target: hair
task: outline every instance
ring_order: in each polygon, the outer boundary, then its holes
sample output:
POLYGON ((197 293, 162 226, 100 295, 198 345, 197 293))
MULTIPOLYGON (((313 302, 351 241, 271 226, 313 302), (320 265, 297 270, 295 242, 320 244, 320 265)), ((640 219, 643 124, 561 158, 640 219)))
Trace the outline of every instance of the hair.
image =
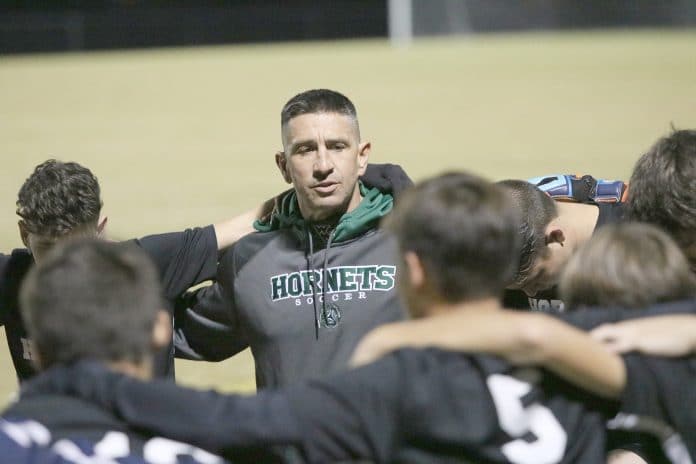
POLYGON ((696 297, 696 277, 690 270, 688 261, 674 241, 664 232, 652 225, 643 223, 622 223, 603 226, 573 255, 562 274, 559 288, 562 299, 568 307, 589 306, 641 308, 652 304, 696 297))
POLYGON ((555 202, 550 196, 534 185, 522 180, 504 180, 498 182, 510 196, 514 205, 521 215, 519 227, 519 234, 521 238, 521 246, 516 270, 510 282, 521 287, 525 282, 534 263, 539 255, 544 249, 546 245, 546 228, 551 221, 559 215, 555 202))
POLYGON ((404 194, 386 222, 386 227, 395 234, 402 252, 413 251, 422 262, 428 277, 434 288, 444 300, 452 303, 492 296, 499 297, 512 276, 517 264, 515 257, 519 254, 518 218, 514 206, 502 188, 483 179, 467 173, 447 173, 421 183, 404 194))
POLYGON ((284 126, 290 120, 298 116, 306 114, 327 113, 336 113, 351 117, 355 120, 356 126, 358 125, 357 113, 354 104, 347 97, 340 93, 332 90, 324 89, 315 89, 303 92, 292 97, 284 106, 281 112, 281 126, 284 126))
POLYGON ((658 140, 647 153, 637 161, 629 183, 627 203, 628 215, 631 220, 647 222, 656 225, 671 235, 683 250, 696 243, 696 130, 675 130, 669 135, 658 140))
POLYGON ((63 162, 52 159, 39 164, 19 190, 17 202, 17 214, 21 217, 23 225, 28 232, 49 237, 60 237, 66 235, 79 228, 86 228, 96 230, 102 205, 99 183, 90 170, 74 162, 63 162))
POLYGON ((134 245, 106 242, 93 238, 66 241, 54 247, 48 255, 30 271, 22 287, 20 305, 23 317, 40 358, 42 368, 87 358, 103 361, 124 361, 139 362, 150 356, 152 348, 152 332, 157 313, 162 306, 160 281, 154 266, 144 252, 134 245))

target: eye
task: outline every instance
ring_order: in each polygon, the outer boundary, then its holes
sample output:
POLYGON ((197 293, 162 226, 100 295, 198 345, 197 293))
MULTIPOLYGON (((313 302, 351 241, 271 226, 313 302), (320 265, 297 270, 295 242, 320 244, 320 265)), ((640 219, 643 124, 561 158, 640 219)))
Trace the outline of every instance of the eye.
POLYGON ((348 146, 346 144, 341 142, 336 142, 338 143, 331 144, 333 145, 329 148, 336 151, 340 151, 345 149, 348 146))
POLYGON ((297 146, 296 153, 300 154, 304 154, 309 153, 312 151, 313 151, 311 146, 306 145, 302 145, 298 147, 297 146))

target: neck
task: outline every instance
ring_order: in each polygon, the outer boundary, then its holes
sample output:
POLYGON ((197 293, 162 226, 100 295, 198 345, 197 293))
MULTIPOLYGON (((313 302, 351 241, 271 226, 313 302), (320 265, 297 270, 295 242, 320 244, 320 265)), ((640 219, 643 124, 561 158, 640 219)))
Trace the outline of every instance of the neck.
POLYGON ((442 302, 432 303, 426 310, 426 317, 435 317, 444 314, 456 311, 467 311, 467 313, 478 312, 489 312, 503 309, 499 298, 491 297, 454 303, 442 302))
POLYGON ((152 368, 151 361, 143 361, 139 363, 128 361, 116 361, 112 362, 106 363, 107 367, 112 370, 141 380, 152 380, 152 368))
POLYGON ((599 213, 599 208, 591 204, 587 204, 564 202, 556 202, 559 216, 554 220, 563 226, 567 236, 568 244, 574 248, 586 242, 592 235, 596 226, 599 213))

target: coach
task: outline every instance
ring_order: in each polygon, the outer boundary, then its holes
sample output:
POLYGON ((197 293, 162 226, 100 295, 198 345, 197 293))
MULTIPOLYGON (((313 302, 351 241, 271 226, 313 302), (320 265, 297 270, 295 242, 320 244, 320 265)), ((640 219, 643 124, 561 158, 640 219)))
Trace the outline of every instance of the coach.
POLYGON ((395 242, 377 227, 380 220, 392 209, 393 197, 374 188, 370 189, 357 180, 367 168, 371 147, 370 142, 361 140, 356 110, 351 101, 339 92, 321 89, 303 92, 287 102, 281 113, 282 151, 275 155, 276 163, 285 181, 293 185, 293 189, 279 201, 275 212, 267 223, 257 225, 258 232, 241 239, 220 258, 216 284, 198 291, 185 309, 180 309, 175 318, 177 345, 194 358, 216 361, 230 357, 249 346, 255 359, 257 387, 282 385, 328 373, 346 366, 352 350, 365 333, 379 324, 402 319, 403 311, 395 290, 397 253, 395 242))

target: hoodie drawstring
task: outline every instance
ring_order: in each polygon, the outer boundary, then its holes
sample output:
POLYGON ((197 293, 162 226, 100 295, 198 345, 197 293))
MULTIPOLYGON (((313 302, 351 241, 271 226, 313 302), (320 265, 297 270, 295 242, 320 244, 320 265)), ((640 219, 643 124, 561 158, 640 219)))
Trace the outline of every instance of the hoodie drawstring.
POLYGON ((307 229, 308 241, 309 249, 309 253, 307 259, 309 275, 311 276, 312 293, 314 320, 315 335, 315 339, 319 340, 319 334, 320 322, 318 313, 317 302, 317 294, 316 287, 315 270, 313 264, 313 253, 314 255, 313 238, 311 230, 308 226, 307 229))

